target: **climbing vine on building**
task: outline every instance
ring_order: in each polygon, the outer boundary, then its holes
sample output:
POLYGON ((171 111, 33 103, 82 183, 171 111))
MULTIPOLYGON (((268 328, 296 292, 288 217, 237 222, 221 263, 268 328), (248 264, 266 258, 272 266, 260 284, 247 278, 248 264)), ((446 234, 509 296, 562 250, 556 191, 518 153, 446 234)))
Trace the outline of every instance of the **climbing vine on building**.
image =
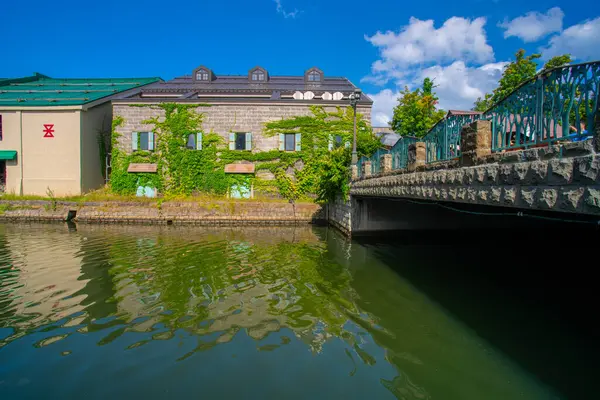
MULTIPOLYGON (((230 150, 222 137, 214 132, 204 132, 202 125, 204 114, 196 111, 202 105, 188 104, 163 103, 156 105, 139 105, 164 110, 164 116, 155 116, 142 123, 154 126, 156 151, 138 151, 128 154, 119 147, 119 134, 116 129, 125 123, 121 116, 114 117, 112 131, 112 161, 111 188, 113 192, 121 194, 134 194, 138 186, 153 186, 163 195, 191 195, 197 193, 225 195, 232 185, 252 185, 255 191, 275 195, 294 200, 316 195, 317 200, 326 201, 338 193, 347 193, 347 187, 353 127, 353 110, 339 108, 333 112, 327 112, 322 107, 312 106, 312 115, 294 117, 266 123, 263 134, 268 136, 293 134, 301 140, 298 151, 289 152, 278 150, 259 152, 230 150), (225 174, 224 165, 241 161, 255 162, 255 172, 270 172, 275 179, 260 179, 253 175, 235 174, 225 174), (129 163, 157 163, 157 173, 127 173, 129 163), (199 134, 197 138, 203 144, 196 150, 186 148, 189 134, 199 134)), ((370 127, 359 115, 357 126, 359 155, 371 155, 380 145, 379 140, 374 136, 370 127)))

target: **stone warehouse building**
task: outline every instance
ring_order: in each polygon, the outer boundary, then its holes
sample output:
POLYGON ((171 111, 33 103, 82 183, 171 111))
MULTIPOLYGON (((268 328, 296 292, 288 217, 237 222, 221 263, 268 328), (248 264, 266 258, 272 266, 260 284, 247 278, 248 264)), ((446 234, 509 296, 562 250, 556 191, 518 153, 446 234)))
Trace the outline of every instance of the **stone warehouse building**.
POLYGON ((29 77, 0 80, 0 190, 17 194, 44 195, 50 190, 57 196, 76 195, 101 187, 105 181, 104 177, 105 151, 100 150, 100 139, 104 133, 108 145, 112 116, 111 98, 120 95, 133 95, 140 87, 158 81, 158 78, 96 79, 52 79, 40 73, 29 77))
MULTIPOLYGON (((199 106, 195 112, 204 114, 202 132, 214 132, 223 137, 231 150, 250 150, 254 152, 277 150, 294 152, 302 148, 301 137, 288 133, 268 137, 263 135, 264 123, 299 116, 311 115, 310 106, 322 106, 328 111, 335 111, 337 107, 348 107, 350 103, 349 95, 357 89, 347 78, 326 76, 323 71, 314 67, 297 76, 273 76, 264 68, 256 66, 243 75, 217 75, 209 67, 201 66, 192 70, 190 75, 181 76, 165 82, 159 82, 146 86, 131 96, 121 97, 112 101, 114 117, 121 116, 124 122, 116 130, 120 149, 128 154, 141 150, 153 150, 156 145, 152 131, 154 127, 142 122, 152 117, 164 115, 164 110, 154 107, 139 107, 145 105, 164 103, 200 104, 211 106, 199 106)), ((357 105, 357 112, 370 122, 372 100, 363 94, 357 105)), ((198 137, 190 135, 188 146, 193 149, 198 148, 198 137)), ((245 169, 227 168, 226 171, 255 173, 253 167, 245 169)))

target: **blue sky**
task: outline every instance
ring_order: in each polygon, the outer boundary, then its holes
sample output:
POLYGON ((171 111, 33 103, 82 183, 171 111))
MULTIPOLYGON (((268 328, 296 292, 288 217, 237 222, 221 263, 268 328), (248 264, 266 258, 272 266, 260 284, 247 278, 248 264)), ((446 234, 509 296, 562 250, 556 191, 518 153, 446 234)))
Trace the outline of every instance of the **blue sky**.
POLYGON ((476 97, 493 89, 504 64, 521 47, 530 52, 541 51, 547 56, 569 52, 579 61, 600 60, 600 0, 561 1, 529 0, 400 1, 310 0, 156 1, 107 0, 100 2, 63 1, 9 1, 2 6, 0 77, 14 77, 39 72, 55 77, 136 77, 159 76, 165 79, 189 73, 199 64, 207 65, 218 74, 244 74, 255 65, 263 65, 272 75, 299 74, 311 66, 319 66, 326 75, 347 77, 375 99, 373 124, 383 126, 389 117, 399 90, 405 86, 414 87, 426 76, 435 78, 442 108, 469 108, 476 97))

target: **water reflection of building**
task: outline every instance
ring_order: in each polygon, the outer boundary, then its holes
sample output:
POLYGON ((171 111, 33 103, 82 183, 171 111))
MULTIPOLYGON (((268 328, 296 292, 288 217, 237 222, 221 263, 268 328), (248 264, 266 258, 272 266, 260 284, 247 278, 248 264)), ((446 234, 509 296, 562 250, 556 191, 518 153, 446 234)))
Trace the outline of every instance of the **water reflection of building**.
POLYGON ((0 225, 0 235, 3 244, 0 251, 4 265, 10 265, 14 282, 2 283, 11 286, 12 292, 2 305, 1 310, 4 314, 11 313, 17 326, 26 327, 53 322, 80 312, 76 319, 70 319, 67 324, 73 325, 87 318, 94 318, 96 308, 103 307, 102 314, 112 306, 104 301, 113 295, 111 281, 106 279, 108 260, 104 244, 97 243, 90 237, 84 237, 75 231, 70 231, 66 225, 0 225))
POLYGON ((82 311, 85 307, 80 304, 85 296, 82 291, 86 284, 86 280, 81 280, 81 259, 78 255, 81 249, 81 238, 76 235, 70 235, 66 232, 57 241, 56 226, 23 227, 16 225, 1 225, 0 229, 5 239, 5 251, 9 252, 13 270, 19 271, 16 276, 18 283, 13 294, 11 305, 7 308, 14 308, 15 313, 23 317, 35 317, 35 321, 40 320, 54 321, 76 312, 82 311))

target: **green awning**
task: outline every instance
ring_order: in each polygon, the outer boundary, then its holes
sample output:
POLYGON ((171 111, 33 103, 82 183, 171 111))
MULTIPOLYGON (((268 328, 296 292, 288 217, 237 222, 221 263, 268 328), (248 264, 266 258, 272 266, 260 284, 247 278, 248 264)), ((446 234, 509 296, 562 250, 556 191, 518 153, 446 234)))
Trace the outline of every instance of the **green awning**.
POLYGON ((12 160, 16 157, 17 153, 17 151, 13 150, 0 150, 0 160, 12 160))

